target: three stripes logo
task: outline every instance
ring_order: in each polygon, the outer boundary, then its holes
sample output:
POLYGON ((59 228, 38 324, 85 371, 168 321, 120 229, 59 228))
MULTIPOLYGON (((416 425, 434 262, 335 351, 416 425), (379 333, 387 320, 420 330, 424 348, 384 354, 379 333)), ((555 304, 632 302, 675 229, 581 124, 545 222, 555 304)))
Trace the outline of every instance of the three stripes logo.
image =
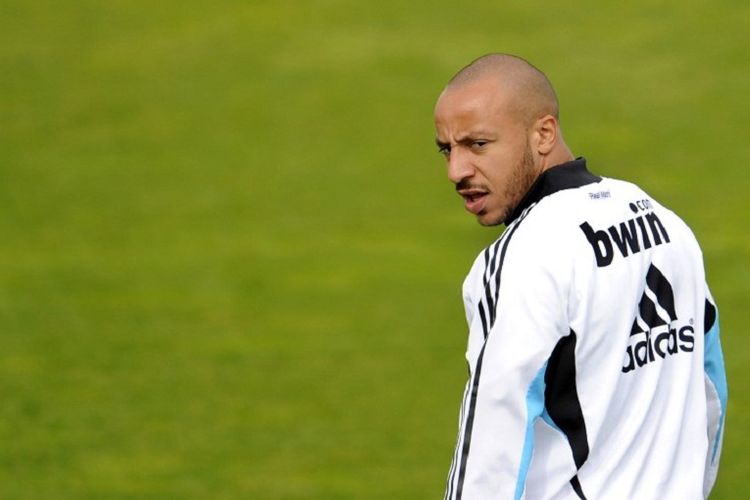
POLYGON ((680 325, 676 314, 673 288, 661 271, 652 264, 647 273, 645 290, 639 303, 637 312, 631 328, 629 344, 626 350, 625 365, 621 368, 624 374, 660 359, 682 352, 692 352, 694 348, 694 328, 690 325, 680 325))

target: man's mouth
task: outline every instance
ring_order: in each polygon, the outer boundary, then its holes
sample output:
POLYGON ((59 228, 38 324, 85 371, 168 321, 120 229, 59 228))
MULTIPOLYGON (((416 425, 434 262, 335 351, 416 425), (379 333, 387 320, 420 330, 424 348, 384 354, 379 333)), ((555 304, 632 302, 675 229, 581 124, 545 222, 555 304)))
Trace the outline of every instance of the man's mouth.
POLYGON ((468 189, 458 190, 458 193, 464 200, 466 210, 476 215, 480 213, 484 210, 485 200, 487 196, 488 192, 481 189, 471 188, 473 189, 468 189))

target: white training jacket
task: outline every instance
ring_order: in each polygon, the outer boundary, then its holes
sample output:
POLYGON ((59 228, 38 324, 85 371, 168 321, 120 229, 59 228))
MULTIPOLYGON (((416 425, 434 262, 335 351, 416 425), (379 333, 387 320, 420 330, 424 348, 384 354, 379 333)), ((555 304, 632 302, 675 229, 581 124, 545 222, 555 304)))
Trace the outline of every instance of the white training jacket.
POLYGON ((727 386, 720 343, 717 309, 706 284, 701 251, 687 224, 631 183, 596 176, 588 172, 583 157, 545 171, 511 217, 502 236, 479 255, 464 283, 463 294, 469 331, 467 358, 470 374, 461 405, 458 438, 444 497, 449 500, 518 499, 697 499, 707 497, 716 478, 727 402, 727 386))

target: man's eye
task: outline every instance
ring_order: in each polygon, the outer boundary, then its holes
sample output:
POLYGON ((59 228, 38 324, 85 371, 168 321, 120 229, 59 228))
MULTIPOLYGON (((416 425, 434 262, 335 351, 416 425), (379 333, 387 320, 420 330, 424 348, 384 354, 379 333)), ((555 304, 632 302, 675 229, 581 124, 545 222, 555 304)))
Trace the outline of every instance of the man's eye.
POLYGON ((440 155, 447 156, 449 155, 451 150, 450 146, 446 146, 448 145, 439 147, 438 151, 440 155))
POLYGON ((474 149, 481 149, 485 146, 487 145, 488 141, 477 140, 472 142, 471 147, 474 149))

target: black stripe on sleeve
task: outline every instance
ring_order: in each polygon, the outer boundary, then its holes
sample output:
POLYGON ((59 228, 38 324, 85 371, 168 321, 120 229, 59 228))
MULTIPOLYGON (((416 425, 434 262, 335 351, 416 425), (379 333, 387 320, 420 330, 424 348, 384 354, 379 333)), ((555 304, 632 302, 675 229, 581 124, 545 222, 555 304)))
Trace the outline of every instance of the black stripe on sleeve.
POLYGON ((463 422, 467 405, 467 398, 470 390, 467 383, 462 399, 462 403, 460 408, 459 427, 456 438, 457 442, 456 448, 454 451, 452 462, 449 472, 444 500, 451 500, 453 493, 454 482, 455 476, 455 471, 457 466, 460 443, 461 443, 462 427, 461 423, 463 422))
MULTIPOLYGON (((498 268, 498 272, 494 274, 495 284, 495 304, 499 301, 500 286, 501 280, 501 274, 498 268)), ((535 205, 531 205, 527 210, 527 211, 522 214, 518 220, 518 224, 513 227, 518 227, 528 214, 529 212, 535 205)), ((505 245, 502 249, 499 257, 500 267, 504 261, 508 245, 505 245)), ((492 324, 494 324, 495 314, 493 314, 492 319, 492 324)))
POLYGON ((576 467, 580 469, 588 457, 589 449, 585 422, 577 392, 576 379, 575 349, 577 338, 575 332, 571 329, 569 334, 558 341, 550 357, 545 374, 545 407, 552 420, 565 435, 571 448, 576 467))
POLYGON ((705 302, 704 323, 704 335, 708 333, 713 327, 716 321, 716 308, 707 298, 705 302))
POLYGON ((485 297, 489 314, 490 324, 494 323, 495 315, 495 305, 490 284, 491 282, 491 277, 495 272, 495 267, 497 263, 497 259, 498 249, 502 241, 498 240, 498 242, 491 246, 493 250, 488 268, 489 270, 489 274, 485 273, 484 284, 485 297))
POLYGON ((583 492, 578 478, 576 474, 572 479, 571 477, 570 483, 573 489, 577 495, 581 500, 586 500, 586 498, 583 492))
MULTIPOLYGON (((484 353, 488 336, 496 316, 493 314, 487 319, 481 300, 478 307, 484 331, 485 341, 479 354, 473 375, 471 389, 471 393, 464 431, 462 450, 459 458, 458 477, 454 500, 461 500, 462 496, 468 458, 470 450, 476 404, 478 396, 478 390, 484 353), (484 323, 489 318, 489 324, 484 323)), ((516 222, 507 229, 498 242, 502 248, 500 254, 494 278, 495 283, 499 284, 499 275, 502 271, 506 250, 513 235, 533 206, 533 204, 516 222)), ((495 289, 494 311, 500 291, 495 289)), ((492 282, 491 278, 485 286, 489 287, 492 282)))
POLYGON ((478 305, 478 310, 480 317, 481 322, 483 331, 483 335, 486 340, 489 332, 489 327, 488 323, 482 302, 480 301, 478 305))
POLYGON ((466 465, 470 448, 471 439, 471 435, 473 428, 475 409, 478 392, 479 379, 481 372, 483 356, 484 355, 486 343, 481 350, 477 361, 477 365, 472 382, 471 396, 469 402, 469 410, 466 423, 462 451, 460 457, 460 465, 457 485, 455 499, 460 500, 462 497, 463 485, 465 477, 466 465))

